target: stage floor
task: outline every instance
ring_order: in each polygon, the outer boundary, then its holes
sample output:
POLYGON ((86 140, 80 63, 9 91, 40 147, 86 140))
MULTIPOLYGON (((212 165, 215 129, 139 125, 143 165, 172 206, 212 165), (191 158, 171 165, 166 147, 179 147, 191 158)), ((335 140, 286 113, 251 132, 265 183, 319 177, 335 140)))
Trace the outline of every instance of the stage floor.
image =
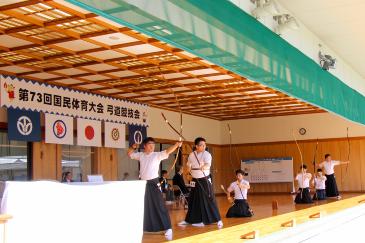
MULTIPOLYGON (((225 196, 218 196, 217 200, 221 216, 224 224, 224 228, 249 222, 294 211, 314 206, 336 201, 338 200, 330 199, 307 205, 295 205, 293 202, 295 195, 285 194, 266 194, 264 195, 249 195, 248 201, 254 212, 254 216, 250 218, 225 218, 225 215, 230 205, 225 196), (272 201, 274 200, 278 201, 278 210, 273 213, 272 206, 272 201)), ((168 207, 172 223, 173 233, 173 240, 211 231, 218 230, 217 225, 210 225, 202 227, 194 227, 190 225, 183 227, 178 226, 177 223, 184 220, 187 210, 183 210, 182 208, 176 209, 171 206, 166 206, 168 207)), ((163 235, 153 234, 146 234, 145 232, 142 243, 153 243, 166 241, 163 235)), ((341 200, 355 196, 361 195, 364 193, 343 193, 341 200)))

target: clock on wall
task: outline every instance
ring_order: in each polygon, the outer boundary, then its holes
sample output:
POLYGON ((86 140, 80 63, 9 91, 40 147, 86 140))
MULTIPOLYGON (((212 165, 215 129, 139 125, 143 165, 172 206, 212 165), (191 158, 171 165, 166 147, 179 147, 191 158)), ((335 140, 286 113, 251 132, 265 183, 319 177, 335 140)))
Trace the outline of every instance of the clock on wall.
POLYGON ((306 129, 304 128, 300 128, 299 131, 300 136, 301 135, 305 135, 306 133, 306 129))

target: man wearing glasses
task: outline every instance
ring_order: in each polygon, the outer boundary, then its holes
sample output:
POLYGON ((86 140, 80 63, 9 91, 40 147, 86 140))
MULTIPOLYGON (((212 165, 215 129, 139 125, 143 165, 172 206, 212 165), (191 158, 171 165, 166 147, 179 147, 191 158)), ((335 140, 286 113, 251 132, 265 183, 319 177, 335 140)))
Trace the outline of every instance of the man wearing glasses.
POLYGON ((194 151, 189 156, 187 166, 190 168, 192 177, 195 184, 190 193, 188 205, 188 211, 185 220, 177 224, 180 226, 191 224, 193 226, 202 227, 209 224, 216 223, 220 229, 223 225, 217 205, 210 177, 210 169, 212 161, 212 156, 206 149, 206 140, 201 137, 196 138, 194 144, 195 144, 194 151))

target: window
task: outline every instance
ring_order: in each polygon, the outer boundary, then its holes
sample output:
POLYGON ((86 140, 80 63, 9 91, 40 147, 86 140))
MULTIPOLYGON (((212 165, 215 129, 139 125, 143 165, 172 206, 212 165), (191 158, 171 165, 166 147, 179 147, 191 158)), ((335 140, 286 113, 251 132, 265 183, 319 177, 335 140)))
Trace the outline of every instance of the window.
POLYGON ((67 145, 62 145, 62 175, 68 171, 72 173, 72 180, 76 182, 87 181, 87 175, 91 174, 92 155, 93 153, 92 148, 87 146, 67 145))
POLYGON ((7 131, 0 131, 0 181, 24 181, 30 179, 30 175, 28 171, 30 167, 28 159, 28 149, 27 142, 23 141, 8 141, 7 131))

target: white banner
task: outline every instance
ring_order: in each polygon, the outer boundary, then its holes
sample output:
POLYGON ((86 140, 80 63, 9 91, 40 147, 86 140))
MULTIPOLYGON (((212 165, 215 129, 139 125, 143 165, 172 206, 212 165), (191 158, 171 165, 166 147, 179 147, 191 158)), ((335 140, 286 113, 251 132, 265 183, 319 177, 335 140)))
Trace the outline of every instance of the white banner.
POLYGON ((74 144, 73 139, 73 117, 55 115, 46 113, 45 116, 45 142, 47 143, 64 144, 69 144, 73 145, 74 144))
MULTIPOLYGON (((104 183, 59 183, 51 181, 5 181, 5 190, 2 196, 1 213, 8 214, 13 217, 6 223, 6 243, 67 243, 103 243, 141 243, 143 235, 144 199, 146 181, 138 180, 134 181, 116 181, 104 183), (132 199, 126 199, 126 195, 132 199), (91 216, 92 212, 96 212, 91 216)), ((0 242, 4 242, 3 225, 1 225, 0 242)))
POLYGON ((125 124, 120 124, 108 122, 105 122, 104 125, 105 144, 104 145, 105 147, 120 148, 125 148, 125 124))
POLYGON ((77 145, 101 147, 101 121, 90 120, 79 118, 77 118, 77 145))
POLYGON ((17 108, 35 111, 40 111, 44 112, 83 118, 100 120, 137 125, 148 126, 148 106, 105 96, 98 95, 61 87, 54 86, 42 83, 28 81, 21 79, 3 76, 0 76, 1 84, 1 106, 17 108))

